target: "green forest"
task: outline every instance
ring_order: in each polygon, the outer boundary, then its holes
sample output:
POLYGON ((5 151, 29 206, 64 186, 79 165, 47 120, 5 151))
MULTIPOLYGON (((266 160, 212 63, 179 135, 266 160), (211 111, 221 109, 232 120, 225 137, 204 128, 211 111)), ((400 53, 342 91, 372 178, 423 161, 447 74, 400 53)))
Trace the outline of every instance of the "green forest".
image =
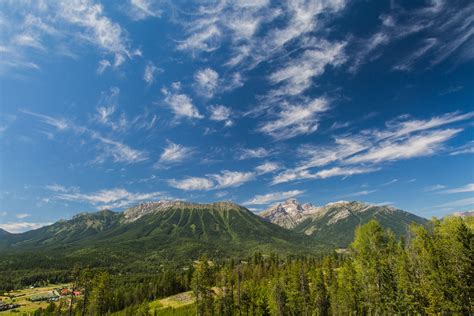
POLYGON ((70 307, 52 302, 46 309, 38 309, 34 315, 356 315, 430 314, 451 315, 471 315, 474 311, 474 251, 474 221, 470 218, 449 217, 442 220, 432 220, 429 226, 412 225, 408 234, 398 240, 390 230, 385 230, 377 221, 373 220, 357 228, 353 242, 348 250, 324 256, 292 257, 282 258, 275 254, 255 253, 251 258, 239 259, 223 259, 202 257, 185 268, 162 267, 160 273, 118 275, 104 269, 76 268, 68 276, 74 287, 84 292, 70 307), (195 303, 185 308, 172 310, 159 310, 151 308, 149 302, 159 298, 190 290, 194 293, 195 303))

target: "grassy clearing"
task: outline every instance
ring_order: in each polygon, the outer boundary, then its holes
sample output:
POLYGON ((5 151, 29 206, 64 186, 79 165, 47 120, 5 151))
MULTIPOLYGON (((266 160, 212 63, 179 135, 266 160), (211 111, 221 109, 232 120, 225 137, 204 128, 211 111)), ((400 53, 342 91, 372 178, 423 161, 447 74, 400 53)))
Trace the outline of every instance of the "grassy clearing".
POLYGON ((156 310, 157 315, 195 315, 194 304, 195 300, 192 291, 188 291, 171 296, 161 299, 153 301, 149 303, 152 315, 156 310))
MULTIPOLYGON (((32 302, 28 300, 31 296, 44 295, 50 293, 56 288, 68 287, 68 284, 59 284, 55 285, 50 285, 45 287, 31 288, 22 289, 0 294, 0 300, 8 304, 11 303, 15 303, 21 306, 12 310, 0 312, 0 315, 27 315, 31 314, 40 307, 45 308, 48 306, 49 302, 32 302)), ((55 303, 59 304, 60 300, 55 303)))

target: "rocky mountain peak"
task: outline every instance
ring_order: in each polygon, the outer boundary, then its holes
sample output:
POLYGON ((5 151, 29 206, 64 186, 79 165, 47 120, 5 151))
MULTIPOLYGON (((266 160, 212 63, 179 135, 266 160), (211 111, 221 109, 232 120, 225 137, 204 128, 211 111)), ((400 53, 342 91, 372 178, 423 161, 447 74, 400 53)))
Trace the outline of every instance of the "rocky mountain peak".
POLYGON ((174 200, 159 200, 161 201, 147 202, 141 203, 124 211, 123 214, 126 222, 132 222, 142 217, 143 216, 151 213, 163 211, 172 207, 176 205, 180 201, 174 200))
POLYGON ((264 218, 274 223, 286 228, 293 228, 309 214, 313 213, 318 209, 310 203, 302 204, 295 198, 291 198, 281 202, 277 203, 262 213, 260 215, 264 218))

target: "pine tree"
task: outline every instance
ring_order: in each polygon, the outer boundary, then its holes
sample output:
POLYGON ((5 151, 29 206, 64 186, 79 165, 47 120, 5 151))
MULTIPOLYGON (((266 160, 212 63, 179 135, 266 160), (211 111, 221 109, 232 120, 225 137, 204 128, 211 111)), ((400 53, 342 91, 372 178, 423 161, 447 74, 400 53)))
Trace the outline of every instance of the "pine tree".
POLYGON ((191 283, 191 286, 195 296, 196 300, 196 306, 198 315, 211 315, 213 312, 213 295, 212 286, 214 285, 214 281, 213 272, 206 257, 201 257, 197 264, 196 264, 191 283))

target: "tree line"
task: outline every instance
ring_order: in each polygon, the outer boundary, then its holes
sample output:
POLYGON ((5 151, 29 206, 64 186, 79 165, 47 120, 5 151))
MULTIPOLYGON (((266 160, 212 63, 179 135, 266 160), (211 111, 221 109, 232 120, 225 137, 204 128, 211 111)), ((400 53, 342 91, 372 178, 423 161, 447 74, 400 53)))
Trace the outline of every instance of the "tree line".
POLYGON ((125 278, 87 269, 75 272, 73 284, 84 291, 84 295, 68 310, 66 306, 37 311, 38 315, 155 315, 161 312, 149 310, 148 301, 192 289, 196 300, 193 314, 204 315, 348 315, 356 314, 371 315, 414 314, 470 315, 474 314, 474 251, 474 220, 450 217, 443 220, 433 220, 429 226, 412 225, 407 235, 400 240, 374 220, 357 228, 352 246, 345 251, 322 257, 296 257, 280 258, 275 253, 267 256, 259 253, 245 260, 218 260, 202 257, 187 269, 165 270, 152 278, 136 276, 125 278))

